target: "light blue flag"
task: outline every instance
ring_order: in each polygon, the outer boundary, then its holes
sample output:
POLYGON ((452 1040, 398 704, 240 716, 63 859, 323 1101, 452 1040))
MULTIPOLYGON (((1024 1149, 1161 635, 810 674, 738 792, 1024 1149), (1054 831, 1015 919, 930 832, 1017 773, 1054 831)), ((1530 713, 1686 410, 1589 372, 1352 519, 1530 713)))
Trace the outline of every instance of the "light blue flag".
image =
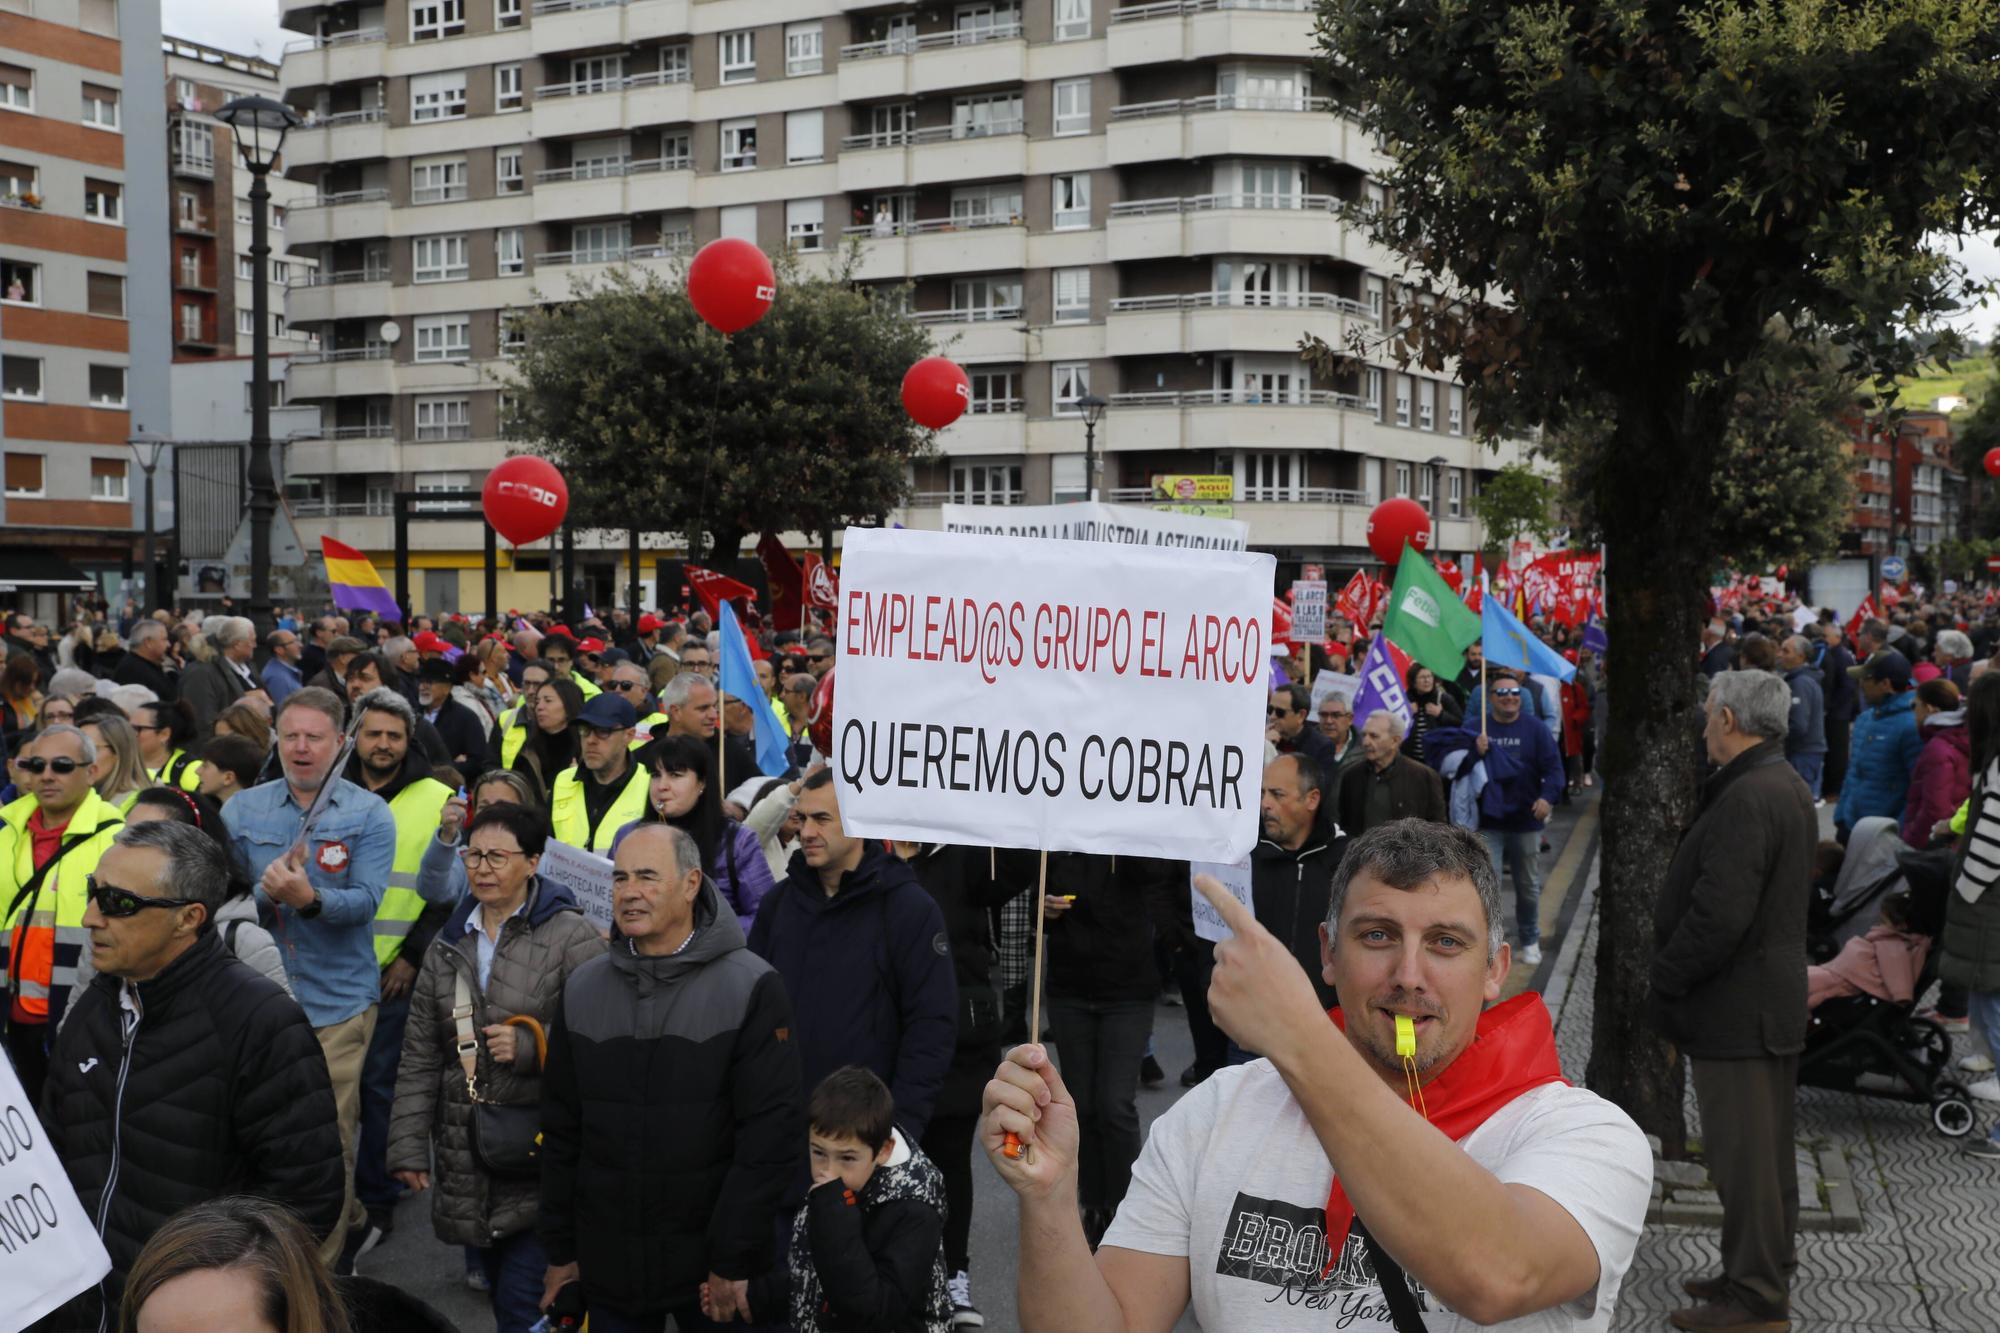
POLYGON ((760 770, 767 776, 781 775, 787 767, 787 737, 756 678, 745 638, 732 606, 725 601, 720 603, 720 672, 722 692, 746 703, 752 710, 755 720, 756 755, 760 770))
POLYGON ((1482 637, 1485 659, 1490 665, 1519 669, 1534 674, 1549 675, 1567 683, 1575 676, 1575 668, 1558 653, 1543 643, 1518 619, 1502 606, 1500 598, 1486 597, 1482 606, 1482 637))

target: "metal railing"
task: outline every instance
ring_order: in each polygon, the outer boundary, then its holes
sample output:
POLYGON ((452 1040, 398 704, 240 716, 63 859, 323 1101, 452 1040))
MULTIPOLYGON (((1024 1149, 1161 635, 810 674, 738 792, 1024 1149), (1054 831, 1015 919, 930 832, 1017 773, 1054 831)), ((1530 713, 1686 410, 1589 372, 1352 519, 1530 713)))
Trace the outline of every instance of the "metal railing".
POLYGON ((374 188, 319 195, 317 199, 293 205, 295 209, 301 211, 308 209, 334 207, 361 203, 386 202, 389 198, 389 191, 384 188, 374 188))
POLYGON ((911 222, 891 223, 887 229, 878 231, 874 223, 854 224, 843 229, 843 235, 865 238, 885 239, 941 232, 978 230, 1023 226, 1023 217, 1019 214, 983 214, 960 218, 925 219, 911 222))
POLYGON ((536 0, 531 11, 537 15, 580 11, 612 7, 622 7, 628 0, 536 0))
POLYGON ((1274 96, 1239 94, 1216 94, 1199 97, 1127 104, 1113 107, 1111 115, 1112 120, 1128 120, 1222 111, 1309 112, 1322 113, 1330 111, 1334 104, 1330 97, 1302 95, 1274 96))
POLYGON ((293 279, 286 285, 290 288, 307 288, 360 283, 389 282, 391 276, 389 267, 380 266, 354 270, 336 271, 318 270, 293 279))
POLYGON ((1022 318, 1022 308, 1018 306, 989 306, 985 307, 911 312, 911 321, 922 325, 950 323, 975 323, 1013 321, 1022 318))
MULTIPOLYGON (((320 499, 293 499, 288 502, 288 508, 296 517, 393 517, 394 506, 392 501, 336 502, 320 499)), ((384 431, 381 437, 390 437, 390 432, 384 431)))
POLYGON ((1109 17, 1112 24, 1222 10, 1243 11, 1308 12, 1312 6, 1312 0, 1155 0, 1155 2, 1113 9, 1109 17))
POLYGON ((360 347, 326 349, 293 355, 290 362, 293 366, 389 360, 392 356, 392 348, 387 342, 374 341, 360 347))
POLYGON ((582 96, 647 87, 691 82, 691 69, 683 69, 648 71, 610 78, 578 80, 571 82, 537 86, 534 91, 537 99, 582 96))
POLYGON ((290 54, 357 44, 386 41, 386 29, 379 27, 371 27, 314 38, 310 37, 289 42, 283 49, 285 54, 290 54))
POLYGON ((1018 21, 984 27, 915 36, 898 37, 843 46, 840 53, 843 62, 909 54, 921 51, 981 44, 988 42, 1020 39, 1023 34, 1022 26, 1018 21))
POLYGON ((1000 507, 1024 504, 1025 491, 1020 489, 998 490, 968 490, 920 491, 911 494, 909 503, 910 507, 935 507, 947 504, 961 504, 1000 507))
POLYGON ((1225 210, 1337 212, 1348 202, 1332 195, 1281 193, 1229 193, 1185 197, 1133 200, 1112 204, 1110 214, 1115 217, 1147 216, 1225 210))
POLYGON ((985 125, 954 124, 844 136, 842 140, 842 147, 849 150, 885 149, 925 144, 1021 135, 1025 134, 1025 118, 1019 118, 985 125))
MULTIPOLYGON (((1321 406, 1369 412, 1375 412, 1377 404, 1358 395, 1325 390, 1294 390, 1263 391, 1234 389, 1184 391, 1152 391, 1112 394, 1108 400, 1116 407, 1194 407, 1217 406, 1278 407, 1321 406)), ((1073 409, 1057 415, 1076 415, 1073 409)))
POLYGON ((571 167, 550 168, 537 171, 535 178, 538 184, 544 184, 617 178, 668 171, 689 170, 692 166, 691 155, 590 163, 583 168, 571 167))
POLYGON ((665 244, 640 245, 614 250, 558 251, 535 254, 537 267, 582 264, 620 263, 638 260, 662 259, 689 252, 689 247, 665 244))
POLYGON ((1218 308, 1241 309, 1301 309, 1332 310, 1369 319, 1375 318, 1363 302, 1327 293, 1299 292, 1255 293, 1236 291, 1211 291, 1145 297, 1113 298, 1108 305, 1112 313, 1218 308))
POLYGON ((300 129, 329 129, 352 125, 376 123, 386 121, 386 112, 384 108, 376 107, 347 112, 333 113, 327 116, 310 118, 300 129))

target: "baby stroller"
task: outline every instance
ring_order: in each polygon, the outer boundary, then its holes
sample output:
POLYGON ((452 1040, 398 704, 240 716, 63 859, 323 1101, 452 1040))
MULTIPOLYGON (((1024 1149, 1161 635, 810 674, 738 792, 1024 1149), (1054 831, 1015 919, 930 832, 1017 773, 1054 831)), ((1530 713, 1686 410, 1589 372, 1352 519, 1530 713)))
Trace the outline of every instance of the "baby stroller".
MULTIPOLYGON (((1798 1074, 1798 1084, 1929 1106, 1934 1129, 1951 1138, 1966 1136, 1977 1122, 1969 1092, 1952 1072, 1953 1049, 1949 1035, 1937 1023, 1915 1016, 1916 1001, 1904 1005, 1865 994, 1828 1000, 1812 1012, 1798 1074)), ((1814 903, 1809 926, 1809 951, 1817 962, 1830 958, 1850 939, 1864 934, 1877 920, 1881 899, 1897 889, 1910 892, 1912 930, 1936 938, 1941 929, 1950 851, 1911 852, 1896 835, 1894 819, 1864 819, 1853 830, 1846 861, 1829 900, 1814 903)), ((1921 998, 1936 981, 1939 952, 1935 947, 1928 954, 1913 994, 1921 998)))

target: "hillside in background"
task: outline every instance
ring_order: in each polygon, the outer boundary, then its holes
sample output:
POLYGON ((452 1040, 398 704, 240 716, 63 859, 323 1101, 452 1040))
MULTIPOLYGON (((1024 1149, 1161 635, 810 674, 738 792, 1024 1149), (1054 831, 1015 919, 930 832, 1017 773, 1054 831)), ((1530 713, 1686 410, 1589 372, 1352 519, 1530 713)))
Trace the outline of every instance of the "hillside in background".
POLYGON ((1952 362, 1949 371, 1933 369, 1930 373, 1904 381, 1899 403, 1905 410, 1929 410, 1936 399, 1943 396, 1961 396, 1968 401, 1955 415, 1961 416, 1970 411, 1991 388, 2000 372, 1991 355, 1981 352, 1952 362))

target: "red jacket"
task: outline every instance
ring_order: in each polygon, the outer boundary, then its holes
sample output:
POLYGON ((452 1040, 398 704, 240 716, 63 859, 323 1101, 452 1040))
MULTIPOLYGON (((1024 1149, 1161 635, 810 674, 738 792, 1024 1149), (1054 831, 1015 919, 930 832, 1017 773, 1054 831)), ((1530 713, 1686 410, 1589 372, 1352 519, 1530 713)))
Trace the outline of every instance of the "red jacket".
POLYGON ((1901 839, 1914 850, 1931 846, 1931 830, 1937 822, 1950 818, 1969 795, 1971 788, 1969 734, 1962 711, 1935 715, 1922 726, 1923 745, 1913 769, 1900 829, 1901 839))
POLYGON ((1581 757, 1584 731, 1592 725, 1593 707, 1589 692, 1579 676, 1561 685, 1562 721, 1561 749, 1565 757, 1581 757))

